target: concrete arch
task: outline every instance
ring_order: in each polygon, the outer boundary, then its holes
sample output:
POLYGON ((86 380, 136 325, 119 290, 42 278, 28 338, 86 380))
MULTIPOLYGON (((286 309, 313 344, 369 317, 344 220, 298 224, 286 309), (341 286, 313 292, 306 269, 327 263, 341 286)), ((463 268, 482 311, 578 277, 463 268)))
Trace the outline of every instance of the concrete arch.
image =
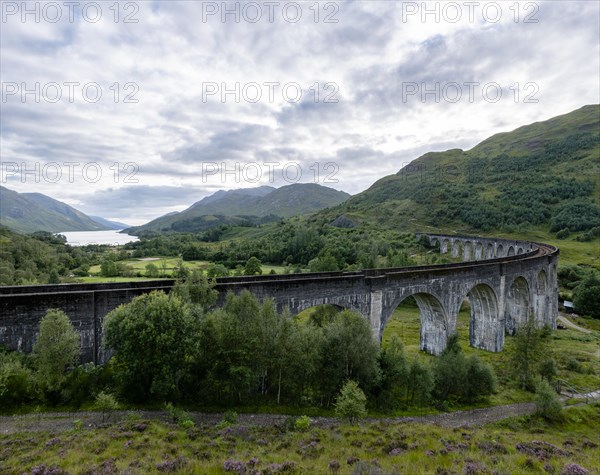
POLYGON ((514 256, 515 254, 515 248, 512 246, 511 245, 508 249, 507 254, 507 256, 514 256))
POLYGON ((504 257, 504 248, 502 244, 498 244, 497 248, 496 249, 495 257, 499 258, 500 257, 504 257))
POLYGON ((514 335, 517 327, 525 323, 529 317, 530 311, 530 293, 528 281, 523 277, 516 277, 510 287, 507 296, 505 306, 505 318, 506 332, 510 335, 514 335))
POLYGON ((485 258, 487 259, 491 259, 495 257, 495 254, 494 247, 493 243, 488 243, 485 253, 485 258))
POLYGON ((518 247, 517 251, 517 255, 520 255, 524 253, 524 249, 522 247, 518 247))
MULTIPOLYGON (((447 313, 439 298, 433 294, 417 292, 417 293, 404 295, 391 306, 396 309, 403 301, 412 296, 416 302, 420 312, 420 322, 421 326, 420 333, 420 349, 432 355, 440 355, 446 346, 448 335, 448 324, 447 313)), ((388 320, 383 323, 380 339, 383 335, 383 330, 388 320)))
POLYGON ((475 246, 475 252, 474 259, 477 260, 481 260, 485 258, 484 253, 484 248, 483 243, 479 242, 477 242, 475 246))
POLYGON ((467 240, 464 244, 463 249, 463 261, 469 261, 473 260, 473 246, 472 242, 468 241, 467 240))
POLYGON ((454 258, 462 258, 462 253, 463 249, 462 242, 457 239, 452 242, 452 251, 451 256, 454 258))
POLYGON ((469 327, 469 340, 472 347, 486 350, 496 352, 502 351, 504 342, 504 331, 500 317, 498 299, 493 289, 487 284, 480 283, 474 286, 467 295, 470 305, 471 313, 469 327))
POLYGON ((535 301, 535 314, 536 320, 542 324, 547 323, 547 291, 548 287, 547 276, 546 272, 542 269, 538 274, 536 280, 536 288, 534 297, 535 301))
POLYGON ((440 251, 441 254, 444 254, 448 252, 450 248, 450 244, 451 244, 449 239, 443 239, 441 244, 440 251))

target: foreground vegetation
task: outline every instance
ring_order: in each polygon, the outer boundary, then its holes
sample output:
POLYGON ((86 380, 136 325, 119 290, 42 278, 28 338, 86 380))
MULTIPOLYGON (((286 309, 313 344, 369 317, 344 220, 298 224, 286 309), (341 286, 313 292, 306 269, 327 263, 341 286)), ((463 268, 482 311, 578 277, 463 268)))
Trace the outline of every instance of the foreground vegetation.
POLYGON ((57 474, 112 473, 247 474, 253 473, 324 474, 481 474, 485 473, 506 474, 545 473, 573 475, 598 473, 599 439, 597 430, 600 426, 599 405, 569 408, 559 421, 551 423, 535 416, 508 419, 481 427, 456 429, 406 422, 399 424, 392 421, 366 422, 352 425, 333 421, 310 422, 308 427, 295 425, 293 418, 265 425, 234 423, 204 424, 186 429, 171 423, 143 420, 134 412, 122 422, 87 431, 74 423, 73 430, 60 433, 24 431, 20 433, 0 436, 0 473, 12 474, 52 473, 57 474))

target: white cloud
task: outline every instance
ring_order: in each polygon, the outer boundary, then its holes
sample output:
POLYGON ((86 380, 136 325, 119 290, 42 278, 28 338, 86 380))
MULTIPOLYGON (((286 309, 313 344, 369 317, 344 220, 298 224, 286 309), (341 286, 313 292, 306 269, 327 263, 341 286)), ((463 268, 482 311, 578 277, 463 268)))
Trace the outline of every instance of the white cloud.
MULTIPOLYGON (((267 162, 300 163, 305 181, 314 180, 314 164, 338 163, 336 188, 355 193, 367 188, 378 178, 397 171, 405 163, 427 151, 458 147, 469 148, 490 135, 599 102, 599 2, 528 2, 519 4, 519 22, 515 22, 514 3, 503 2, 500 21, 489 21, 494 9, 481 1, 471 22, 463 2, 460 22, 445 21, 454 14, 445 3, 428 2, 430 12, 438 6, 440 17, 407 14, 418 2, 321 2, 316 23, 314 4, 301 2, 302 18, 295 24, 281 18, 288 1, 279 3, 272 23, 266 20, 267 8, 262 1, 263 21, 235 23, 231 14, 223 24, 217 14, 202 22, 202 10, 222 2, 137 2, 136 23, 124 23, 126 3, 120 3, 120 21, 115 23, 109 3, 102 3, 102 20, 91 24, 77 13, 72 24, 65 13, 59 23, 35 22, 31 14, 23 24, 19 14, 2 18, 1 55, 3 94, 24 83, 28 89, 54 82, 61 85, 62 98, 54 104, 30 94, 23 103, 19 93, 3 97, 1 116, 1 161, 44 170, 51 163, 79 162, 74 178, 53 183, 40 172, 40 181, 16 173, 4 184, 18 191, 38 191, 79 206, 82 210, 138 224, 189 204, 214 190, 253 185, 219 173, 201 174, 208 164, 258 163, 264 172, 267 162), (228 94, 223 104, 219 93, 202 98, 208 82, 233 88, 236 84, 259 83, 263 97, 256 104, 228 94), (458 83, 463 97, 454 104, 432 93, 421 99, 419 92, 436 84, 449 95, 453 90, 444 85, 458 83), (81 97, 84 83, 99 83, 103 97, 94 104, 81 97), (303 96, 298 103, 285 102, 282 85, 299 83, 303 96), (483 84, 499 83, 503 97, 496 104, 482 97, 483 84), (94 183, 80 171, 86 163, 98 164, 103 177, 94 183), (135 183, 124 183, 126 163, 136 163, 135 183), (71 103, 64 82, 79 82, 71 103), (477 82, 474 101, 469 101, 467 82, 477 82), (526 93, 536 91, 537 103, 524 103, 526 93), (403 89, 417 86, 419 91, 403 99, 403 89), (519 82, 521 90, 517 102, 510 87, 519 82), (271 102, 267 82, 278 82, 271 102), (327 94, 333 93, 337 103, 324 103, 327 94), (138 103, 123 102, 131 92, 138 103), (538 23, 523 22, 531 13, 538 23), (331 14, 337 23, 323 22, 331 14), (316 82, 320 100, 315 104, 316 82), (116 178, 115 163, 121 166, 116 178)), ((286 184, 281 173, 270 184, 286 184)), ((255 97, 255 91, 246 87, 246 97, 255 97)), ((269 184, 268 173, 259 183, 269 184)))

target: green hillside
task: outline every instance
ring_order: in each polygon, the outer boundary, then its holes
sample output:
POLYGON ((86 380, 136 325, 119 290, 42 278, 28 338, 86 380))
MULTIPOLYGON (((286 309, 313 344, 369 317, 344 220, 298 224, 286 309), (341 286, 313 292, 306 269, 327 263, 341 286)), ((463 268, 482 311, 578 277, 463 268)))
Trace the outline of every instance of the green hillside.
POLYGON ((321 212, 310 219, 316 223, 328 223, 343 214, 356 224, 384 226, 404 231, 437 229, 469 233, 487 233, 491 232, 516 233, 541 229, 554 233, 563 230, 562 236, 574 233, 588 240, 599 234, 600 218, 600 105, 589 105, 568 114, 522 127, 511 132, 494 135, 467 152, 459 149, 425 154, 395 174, 380 179, 368 189, 336 207, 321 212))
POLYGON ((292 184, 276 189, 269 187, 263 187, 225 191, 220 191, 194 204, 180 213, 166 215, 156 219, 142 226, 130 228, 126 231, 130 234, 141 234, 149 232, 163 232, 167 231, 186 232, 196 232, 223 225, 243 226, 271 222, 283 218, 316 211, 339 204, 351 196, 344 192, 315 184, 292 184))
POLYGON ((0 224, 20 233, 30 233, 38 231, 58 232, 77 231, 90 231, 111 229, 95 221, 83 213, 64 203, 39 193, 19 193, 0 186, 0 224))

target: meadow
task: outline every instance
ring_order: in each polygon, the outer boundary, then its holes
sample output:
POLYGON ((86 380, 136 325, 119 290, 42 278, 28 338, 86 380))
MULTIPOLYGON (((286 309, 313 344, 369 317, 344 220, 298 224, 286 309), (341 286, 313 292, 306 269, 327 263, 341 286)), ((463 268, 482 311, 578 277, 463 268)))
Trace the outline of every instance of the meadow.
POLYGON ((550 424, 535 416, 513 418, 479 427, 450 428, 411 422, 399 423, 393 420, 365 421, 358 424, 328 420, 313 421, 307 429, 295 429, 292 419, 270 424, 259 425, 243 423, 201 424, 185 429, 167 421, 145 420, 134 412, 117 423, 106 423, 91 430, 76 426, 60 433, 25 431, 8 435, 0 435, 0 474, 114 474, 118 473, 137 474, 162 473, 193 474, 422 474, 497 474, 552 473, 570 475, 600 473, 599 443, 600 405, 573 407, 565 411, 561 422, 550 424))

